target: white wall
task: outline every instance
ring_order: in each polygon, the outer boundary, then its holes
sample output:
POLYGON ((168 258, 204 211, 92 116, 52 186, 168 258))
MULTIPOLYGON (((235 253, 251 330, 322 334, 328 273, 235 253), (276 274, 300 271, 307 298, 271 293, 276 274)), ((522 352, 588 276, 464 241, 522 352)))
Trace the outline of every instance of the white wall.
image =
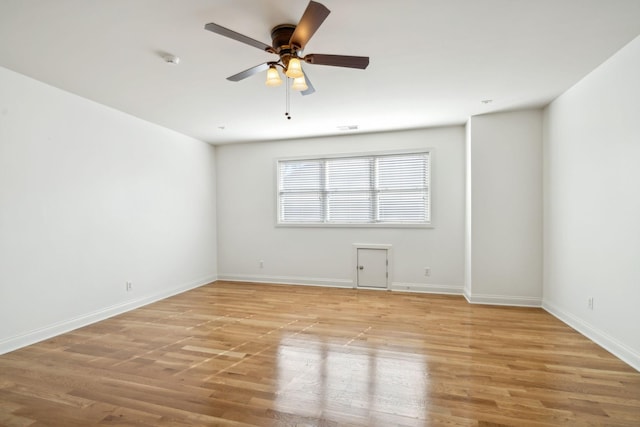
POLYGON ((547 107, 545 113, 544 164, 544 204, 545 237, 544 259, 544 307, 640 370, 640 367, 640 229, 640 42, 637 38, 547 107), (589 297, 594 297, 593 310, 588 308, 589 297))
POLYGON ((217 147, 218 221, 219 250, 218 254, 219 278, 224 279, 270 282, 353 286, 352 243, 393 244, 394 273, 391 279, 394 287, 428 291, 461 293, 464 280, 464 127, 449 127, 423 130, 275 142, 266 142, 221 146, 217 147), (342 153, 352 153, 434 147, 433 170, 433 217, 436 227, 429 229, 405 228, 298 228, 276 227, 275 159, 282 157, 342 153), (424 267, 431 267, 431 277, 424 277, 424 267), (259 267, 259 260, 264 260, 264 269, 259 267))
POLYGON ((470 302, 541 306, 542 295, 542 109, 531 110, 491 114, 472 117, 467 125, 467 225, 466 291, 470 302))
POLYGON ((10 350, 215 279, 216 271, 215 199, 215 149, 206 144, 54 88, 0 67, 0 353, 10 350), (125 281, 132 281, 133 292, 125 292, 125 281))

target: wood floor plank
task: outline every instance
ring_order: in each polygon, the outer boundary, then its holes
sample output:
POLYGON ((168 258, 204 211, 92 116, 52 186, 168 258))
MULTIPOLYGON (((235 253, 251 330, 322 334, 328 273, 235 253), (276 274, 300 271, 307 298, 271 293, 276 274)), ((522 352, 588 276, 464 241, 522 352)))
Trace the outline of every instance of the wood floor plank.
POLYGON ((0 426, 298 426, 533 426, 582 425, 640 426, 640 373, 541 309, 471 305, 462 297, 329 288, 222 282, 216 282, 13 352, 0 356, 0 426))

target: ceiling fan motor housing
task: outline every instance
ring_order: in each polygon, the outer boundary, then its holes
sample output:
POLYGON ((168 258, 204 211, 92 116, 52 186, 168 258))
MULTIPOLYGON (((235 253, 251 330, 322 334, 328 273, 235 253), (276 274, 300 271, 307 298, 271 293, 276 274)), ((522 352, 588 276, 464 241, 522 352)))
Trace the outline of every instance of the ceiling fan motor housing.
POLYGON ((271 32, 272 46, 275 53, 279 55, 282 62, 285 68, 288 67, 289 59, 293 56, 297 56, 297 46, 288 45, 292 35, 296 28, 296 25, 290 24, 282 24, 273 28, 271 32))

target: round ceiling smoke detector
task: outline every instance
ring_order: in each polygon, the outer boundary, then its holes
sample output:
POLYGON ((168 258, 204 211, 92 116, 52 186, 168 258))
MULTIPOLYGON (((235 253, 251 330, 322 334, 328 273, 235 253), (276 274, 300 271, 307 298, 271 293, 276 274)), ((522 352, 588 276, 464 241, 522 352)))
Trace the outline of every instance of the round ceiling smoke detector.
POLYGON ((164 58, 165 62, 176 65, 179 64, 180 60, 181 59, 177 56, 168 54, 164 56, 164 58))

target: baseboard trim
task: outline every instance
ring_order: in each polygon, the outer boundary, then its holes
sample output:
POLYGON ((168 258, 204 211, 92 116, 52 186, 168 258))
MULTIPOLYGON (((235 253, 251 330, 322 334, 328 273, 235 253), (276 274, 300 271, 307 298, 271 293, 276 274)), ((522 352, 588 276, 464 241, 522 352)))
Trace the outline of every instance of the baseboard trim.
MULTIPOLYGON (((321 286, 341 288, 354 288, 354 284, 352 280, 342 279, 315 278, 292 276, 273 276, 253 275, 231 274, 219 274, 217 280, 222 280, 236 282, 249 282, 254 283, 277 284, 312 286, 321 286)), ((393 282, 386 290, 404 292, 443 294, 462 295, 463 286, 410 283, 393 282)), ((360 288, 364 290, 370 288, 360 288)))
POLYGON ((640 371, 640 354, 627 346, 610 335, 578 317, 554 305, 547 301, 543 301, 542 308, 552 315, 578 332, 596 343, 638 371, 640 371))
POLYGON ((542 299, 538 297, 530 297, 512 296, 502 295, 476 294, 464 292, 464 295, 468 302, 472 304, 501 305, 510 306, 533 307, 542 307, 542 299))
POLYGON ((463 295, 469 304, 470 302, 471 304, 471 296, 468 288, 466 287, 464 287, 463 290, 463 295))
POLYGON ((438 294, 463 295, 463 286, 433 284, 411 283, 393 282, 389 289, 393 291, 404 292, 429 293, 434 294, 438 294))
POLYGON ((58 322, 54 324, 5 339, 0 342, 0 355, 13 351, 18 349, 74 330, 109 318, 152 303, 184 292, 208 284, 217 280, 217 276, 212 275, 157 293, 136 299, 130 300, 72 318, 58 322))
POLYGON ((319 286, 343 288, 353 288, 354 285, 352 280, 324 278, 316 278, 293 276, 277 276, 255 275, 233 274, 219 274, 217 278, 220 280, 236 282, 249 282, 254 283, 277 284, 313 286, 319 286))

